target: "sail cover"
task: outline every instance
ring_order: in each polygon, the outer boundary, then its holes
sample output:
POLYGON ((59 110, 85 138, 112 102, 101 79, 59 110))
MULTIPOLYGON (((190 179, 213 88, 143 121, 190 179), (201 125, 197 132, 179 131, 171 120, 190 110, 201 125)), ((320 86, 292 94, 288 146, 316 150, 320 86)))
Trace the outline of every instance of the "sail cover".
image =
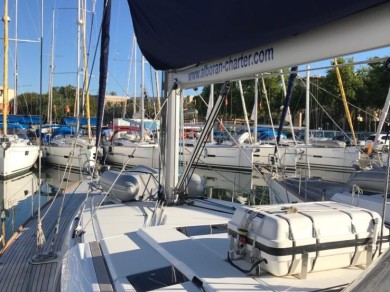
POLYGON ((298 1, 254 0, 128 0, 135 33, 142 53, 156 70, 165 70, 182 68, 192 65, 237 53, 288 37, 296 35, 364 10, 388 1, 380 0, 330 0, 324 1, 302 0, 298 1))

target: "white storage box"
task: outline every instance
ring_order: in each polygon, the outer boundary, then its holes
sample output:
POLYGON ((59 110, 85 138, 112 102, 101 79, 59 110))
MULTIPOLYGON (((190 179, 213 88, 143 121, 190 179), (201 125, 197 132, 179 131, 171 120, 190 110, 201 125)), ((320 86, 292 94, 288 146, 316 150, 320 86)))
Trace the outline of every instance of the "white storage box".
MULTIPOLYGON (((275 205, 251 207, 244 206, 236 211, 228 225, 228 229, 230 240, 229 258, 233 261, 243 259, 253 264, 264 258, 260 265, 261 269, 265 270, 277 276, 297 274, 306 275, 306 272, 325 270, 358 265, 366 265, 370 263, 373 257, 378 256, 378 250, 381 225, 381 217, 376 212, 334 202, 313 202, 307 203, 275 205)), ((389 232, 386 227, 382 246, 383 250, 388 248, 389 232)))

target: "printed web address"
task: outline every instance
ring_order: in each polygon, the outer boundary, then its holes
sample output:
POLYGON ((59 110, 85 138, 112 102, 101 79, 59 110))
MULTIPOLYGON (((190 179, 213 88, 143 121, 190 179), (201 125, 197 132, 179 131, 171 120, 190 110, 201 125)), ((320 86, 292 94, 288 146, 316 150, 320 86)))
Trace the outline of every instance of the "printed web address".
POLYGON ((231 57, 225 61, 210 65, 205 64, 202 68, 188 73, 188 80, 191 81, 197 80, 202 78, 219 74, 223 72, 227 72, 232 70, 236 70, 252 66, 273 60, 274 58, 273 47, 261 50, 252 53, 246 54, 241 54, 241 56, 234 58, 231 57))

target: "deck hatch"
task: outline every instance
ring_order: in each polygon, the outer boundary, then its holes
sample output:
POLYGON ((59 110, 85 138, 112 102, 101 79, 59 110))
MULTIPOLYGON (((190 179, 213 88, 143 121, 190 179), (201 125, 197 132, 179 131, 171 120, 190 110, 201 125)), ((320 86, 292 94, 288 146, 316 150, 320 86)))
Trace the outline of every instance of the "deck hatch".
POLYGON ((182 273, 177 269, 173 266, 168 266, 161 268, 129 276, 127 278, 130 283, 136 291, 148 291, 170 286, 190 281, 185 277, 183 273, 182 273))
POLYGON ((178 231, 186 235, 187 236, 198 236, 202 235, 215 234, 226 233, 227 231, 227 225, 225 224, 221 224, 219 225, 213 225, 193 226, 189 226, 177 228, 178 231))

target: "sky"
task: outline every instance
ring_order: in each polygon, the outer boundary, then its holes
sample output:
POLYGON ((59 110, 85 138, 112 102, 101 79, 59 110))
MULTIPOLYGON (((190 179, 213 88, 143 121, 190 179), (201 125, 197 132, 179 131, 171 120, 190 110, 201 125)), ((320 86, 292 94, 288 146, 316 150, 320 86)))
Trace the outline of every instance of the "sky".
MULTIPOLYGON (((77 86, 77 9, 78 1, 72 0, 43 0, 43 31, 41 35, 41 0, 23 0, 9 1, 9 15, 11 19, 9 26, 9 35, 10 39, 9 48, 9 88, 14 88, 15 73, 15 40, 15 25, 17 21, 18 28, 18 39, 23 41, 19 41, 17 53, 18 59, 18 93, 29 92, 40 92, 40 74, 41 46, 39 40, 43 35, 42 50, 42 92, 47 93, 49 85, 49 73, 51 53, 51 48, 54 47, 54 63, 53 86, 64 86, 68 85, 77 86), (53 11, 55 12, 54 23, 54 39, 52 43, 53 11), (15 2, 18 2, 18 15, 16 21, 15 10, 15 2)), ((141 80, 141 54, 137 48, 137 57, 134 62, 133 45, 133 29, 127 0, 114 0, 112 4, 111 33, 108 81, 107 82, 107 93, 114 92, 118 95, 125 96, 127 92, 132 97, 136 89, 137 96, 140 96, 141 80), (137 73, 134 81, 134 68, 136 68, 137 73)), ((84 0, 87 6, 87 47, 89 47, 89 72, 92 76, 89 90, 91 94, 98 94, 98 78, 99 50, 98 35, 102 12, 103 0, 84 0), (96 59, 92 70, 93 59, 96 54, 96 59)), ((146 62, 144 76, 146 91, 149 96, 156 95, 156 83, 154 77, 154 70, 146 62)), ((390 48, 386 48, 352 56, 355 61, 362 61, 374 56, 381 57, 390 56, 390 48)), ((331 65, 331 59, 311 64, 312 69, 331 65)), ((319 70, 312 73, 317 75, 324 74, 325 70, 319 70)), ((187 90, 185 94, 195 94, 194 90, 187 90)), ((3 62, 1 62, 1 75, 3 79, 3 62)), ((0 33, 3 37, 3 21, 0 33)), ((3 59, 3 50, 1 50, 0 55, 3 59)))

